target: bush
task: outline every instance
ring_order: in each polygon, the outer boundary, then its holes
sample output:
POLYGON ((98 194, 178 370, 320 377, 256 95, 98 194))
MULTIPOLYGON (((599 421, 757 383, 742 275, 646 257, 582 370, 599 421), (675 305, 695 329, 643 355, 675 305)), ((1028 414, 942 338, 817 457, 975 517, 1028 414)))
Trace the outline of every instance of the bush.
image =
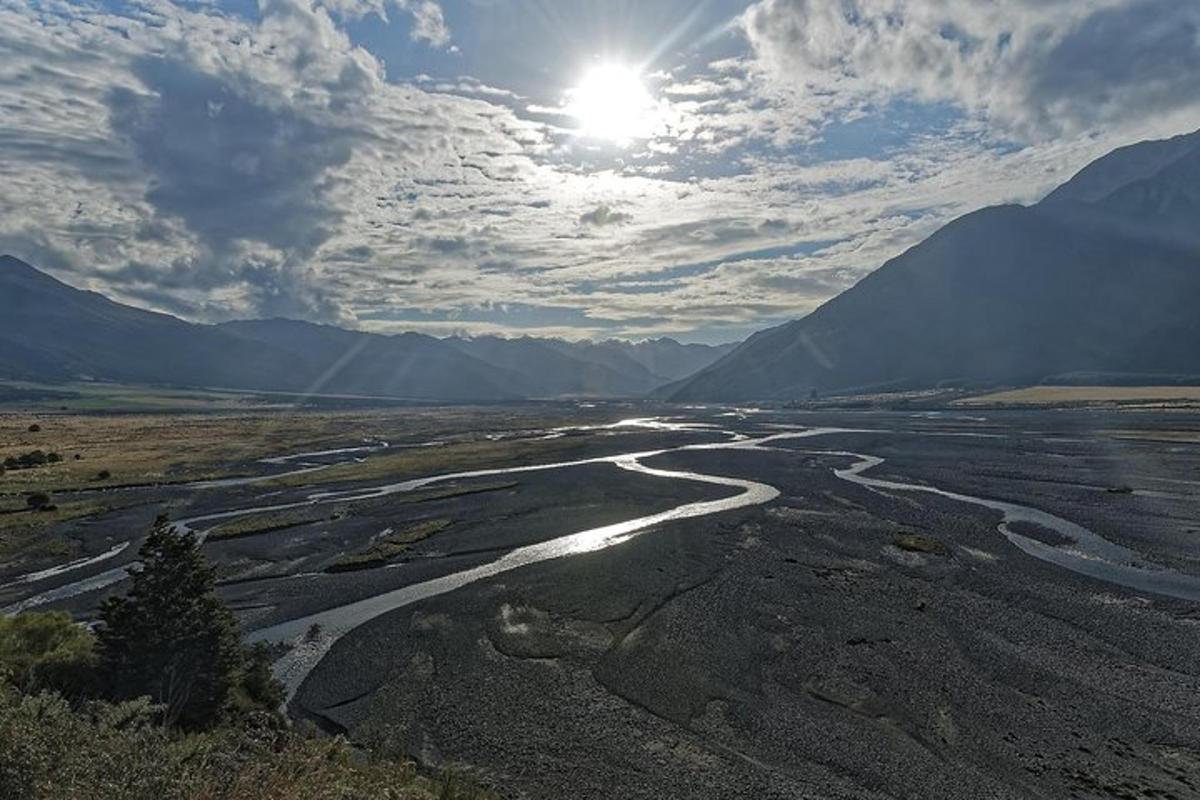
POLYGON ((79 699, 94 692, 95 662, 95 638, 87 629, 74 623, 70 616, 63 612, 44 613, 25 613, 10 617, 0 617, 0 675, 23 692, 32 693, 44 690, 55 690, 69 698, 79 699))
POLYGON ((13 470, 28 469, 59 463, 63 460, 61 454, 54 452, 47 453, 41 450, 34 450, 17 456, 9 456, 5 458, 3 464, 4 468, 13 470))
POLYGON ((27 506, 31 509, 36 510, 42 510, 51 507, 51 499, 50 495, 44 492, 31 492, 26 497, 27 506))
POLYGON ((270 649, 265 643, 259 642, 243 650, 243 661, 239 684, 234 693, 234 709, 243 713, 252 713, 259 710, 274 711, 282 706, 286 698, 284 688, 274 676, 272 670, 273 657, 270 649))
POLYGON ((28 428, 28 432, 33 433, 39 433, 42 429, 40 425, 36 423, 32 423, 28 428))
POLYGON ((100 470, 97 474, 97 480, 108 480, 111 476, 111 472, 105 468, 104 470, 100 470))

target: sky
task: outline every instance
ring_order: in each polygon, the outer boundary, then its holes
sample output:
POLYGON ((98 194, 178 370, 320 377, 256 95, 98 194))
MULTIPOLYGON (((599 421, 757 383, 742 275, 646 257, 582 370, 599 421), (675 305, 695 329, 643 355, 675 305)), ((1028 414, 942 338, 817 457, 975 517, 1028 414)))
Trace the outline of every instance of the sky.
POLYGON ((721 343, 802 316, 959 215, 990 204, 1035 201, 1090 161, 1117 146, 1200 128, 1200 3, 1182 0, 266 0, 52 2, 0 0, 0 252, 15 255, 76 286, 197 321, 284 316, 382 332, 641 338, 668 335, 687 341, 721 343))

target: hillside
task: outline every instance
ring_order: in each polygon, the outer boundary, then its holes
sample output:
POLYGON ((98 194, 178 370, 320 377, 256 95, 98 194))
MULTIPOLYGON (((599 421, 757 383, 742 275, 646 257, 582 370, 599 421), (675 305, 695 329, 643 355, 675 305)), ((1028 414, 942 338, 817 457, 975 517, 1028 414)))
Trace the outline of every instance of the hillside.
POLYGON ((1200 137, 1200 133, 1123 148, 1095 162, 1035 206, 992 206, 957 219, 804 318, 757 334, 715 364, 660 391, 663 396, 682 401, 788 400, 829 393, 960 385, 1015 385, 1070 379, 1082 373, 1097 381, 1178 380, 1200 375, 1200 225, 1200 137))

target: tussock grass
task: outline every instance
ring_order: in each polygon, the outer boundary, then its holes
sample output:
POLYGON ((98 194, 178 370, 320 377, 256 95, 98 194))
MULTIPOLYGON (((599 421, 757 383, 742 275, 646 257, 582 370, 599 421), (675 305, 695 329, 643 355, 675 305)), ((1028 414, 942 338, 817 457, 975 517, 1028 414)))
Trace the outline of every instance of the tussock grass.
POLYGON ((893 538, 893 544, 902 550, 928 554, 943 554, 949 551, 947 547, 939 540, 931 536, 909 532, 899 532, 893 538))
POLYGON ((344 514, 344 510, 311 507, 288 509, 273 512, 249 515, 232 519, 221 523, 209 530, 207 538, 211 541, 236 538, 271 532, 313 523, 336 519, 344 514))
POLYGON ((410 545, 428 538, 448 528, 453 522, 448 519, 433 519, 423 521, 377 538, 370 546, 358 552, 342 555, 325 570, 329 572, 341 572, 374 568, 385 564, 392 559, 406 552, 410 545))

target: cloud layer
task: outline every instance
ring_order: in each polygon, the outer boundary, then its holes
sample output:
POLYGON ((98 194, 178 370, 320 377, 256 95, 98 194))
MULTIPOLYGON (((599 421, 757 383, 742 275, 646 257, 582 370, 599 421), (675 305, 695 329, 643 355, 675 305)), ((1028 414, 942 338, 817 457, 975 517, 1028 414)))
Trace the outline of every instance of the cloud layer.
POLYGON ((119 7, 0 0, 0 251, 12 252, 87 287, 197 319, 286 315, 382 329, 637 336, 662 332, 720 341, 804 313, 956 215, 988 203, 1031 200, 1113 145, 1200 126, 1200 6, 1163 0, 1016 0, 1002 5, 988 0, 763 0, 711 25, 712 54, 698 45, 665 52, 647 86, 657 98, 653 134, 622 150, 575 138, 560 109, 572 77, 550 74, 537 98, 469 75, 402 75, 347 31, 367 25, 399 32, 432 62, 455 57, 451 15, 431 0, 263 0, 253 18, 202 5, 143 0, 119 7))

